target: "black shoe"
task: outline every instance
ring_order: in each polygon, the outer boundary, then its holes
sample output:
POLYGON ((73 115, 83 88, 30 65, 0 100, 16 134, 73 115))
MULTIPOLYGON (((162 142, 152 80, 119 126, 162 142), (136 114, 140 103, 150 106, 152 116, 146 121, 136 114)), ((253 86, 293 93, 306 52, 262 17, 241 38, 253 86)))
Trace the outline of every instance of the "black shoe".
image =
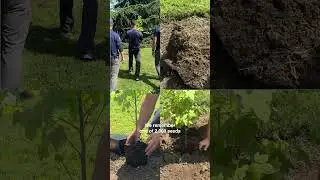
POLYGON ((89 53, 87 53, 82 55, 81 54, 80 59, 86 61, 91 61, 95 60, 95 56, 94 58, 93 54, 89 53))
POLYGON ((26 90, 22 90, 19 95, 21 96, 19 97, 23 100, 29 99, 33 97, 34 96, 33 92, 26 90))
POLYGON ((140 80, 139 77, 136 77, 135 80, 138 81, 140 80))

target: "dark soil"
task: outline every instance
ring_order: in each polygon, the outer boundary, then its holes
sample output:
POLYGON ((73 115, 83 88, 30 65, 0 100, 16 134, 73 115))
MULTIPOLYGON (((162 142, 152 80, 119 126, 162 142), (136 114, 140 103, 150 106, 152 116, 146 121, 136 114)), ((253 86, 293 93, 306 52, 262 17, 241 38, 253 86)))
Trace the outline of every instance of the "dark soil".
POLYGON ((307 153, 310 159, 310 162, 306 162, 297 160, 297 157, 295 156, 290 155, 290 150, 288 154, 288 155, 291 162, 293 163, 294 167, 289 173, 286 178, 286 180, 319 180, 320 178, 320 146, 312 145, 312 144, 308 142, 308 138, 304 137, 298 137, 290 141, 290 144, 294 146, 303 147, 302 149, 307 153))
MULTIPOLYGON (((198 120, 196 124, 187 131, 188 139, 188 144, 186 149, 185 147, 183 135, 184 131, 183 129, 181 134, 163 134, 160 143, 160 148, 156 151, 147 159, 148 163, 142 166, 134 167, 126 163, 126 158, 111 152, 110 155, 110 172, 112 180, 158 180, 160 179, 165 180, 169 179, 184 180, 206 180, 210 179, 209 149, 207 152, 199 151, 198 146, 199 141, 205 136, 206 125, 208 124, 208 116, 203 116, 198 120)), ((134 160, 138 160, 138 156, 144 156, 145 155, 139 152, 130 154, 134 160)), ((125 147, 126 152, 129 150, 125 147)), ((137 149, 142 150, 142 147, 137 149)), ((141 144, 140 144, 142 146, 146 146, 141 144)))
POLYGON ((161 65, 162 87, 168 89, 198 89, 209 88, 210 78, 210 31, 209 18, 204 18, 192 17, 178 21, 161 24, 161 65))
POLYGON ((208 117, 206 116, 199 119, 199 122, 195 126, 190 128, 186 131, 183 129, 181 129, 182 133, 178 134, 163 134, 161 140, 160 145, 163 156, 163 159, 161 167, 161 179, 193 180, 195 179, 199 180, 206 179, 204 180, 210 179, 210 170, 209 155, 210 149, 205 152, 198 150, 199 143, 205 136, 207 127, 202 123, 204 120, 207 125, 208 121, 208 117), (184 134, 187 133, 187 144, 185 144, 184 134))
POLYGON ((213 59, 216 63, 215 70, 220 71, 215 74, 215 88, 237 88, 245 86, 248 88, 320 88, 320 1, 316 0, 294 0, 290 1, 284 0, 222 0, 212 6, 213 18, 212 28, 213 40, 213 59), (224 72, 220 72, 227 69, 231 73, 224 72))
POLYGON ((134 167, 142 166, 147 164, 147 157, 145 153, 145 150, 147 146, 144 142, 139 141, 135 142, 135 143, 128 146, 126 144, 125 149, 125 151, 126 163, 134 167))
POLYGON ((153 152, 152 156, 148 157, 148 161, 147 165, 142 166, 134 167, 130 165, 126 164, 126 160, 124 156, 120 156, 114 153, 110 153, 110 173, 111 175, 115 175, 118 177, 111 180, 159 180, 160 178, 160 166, 162 157, 161 157, 159 151, 153 152))

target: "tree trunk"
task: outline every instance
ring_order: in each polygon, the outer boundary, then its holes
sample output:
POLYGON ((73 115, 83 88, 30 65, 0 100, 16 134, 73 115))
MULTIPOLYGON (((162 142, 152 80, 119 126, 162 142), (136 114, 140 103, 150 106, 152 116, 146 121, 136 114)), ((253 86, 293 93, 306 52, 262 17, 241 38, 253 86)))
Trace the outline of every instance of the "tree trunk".
POLYGON ((77 97, 78 101, 79 118, 80 128, 80 150, 81 168, 81 178, 82 180, 86 180, 87 177, 86 172, 86 150, 85 143, 84 126, 84 117, 83 106, 82 102, 81 93, 79 93, 77 97))
POLYGON ((95 162, 95 166, 93 176, 93 180, 105 180, 109 179, 109 155, 108 157, 109 149, 108 141, 109 139, 109 129, 108 125, 106 125, 103 133, 100 139, 97 150, 95 162))

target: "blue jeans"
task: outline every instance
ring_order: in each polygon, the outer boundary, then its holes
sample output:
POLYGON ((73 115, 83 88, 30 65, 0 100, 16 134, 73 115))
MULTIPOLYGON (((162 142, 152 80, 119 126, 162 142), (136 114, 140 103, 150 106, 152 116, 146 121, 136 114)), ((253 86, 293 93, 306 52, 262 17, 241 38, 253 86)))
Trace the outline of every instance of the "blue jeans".
POLYGON ((112 59, 110 67, 110 90, 112 91, 116 91, 117 89, 117 82, 120 66, 119 58, 116 58, 112 59))
POLYGON ((157 49, 155 52, 155 64, 156 70, 159 78, 160 80, 160 49, 157 49))

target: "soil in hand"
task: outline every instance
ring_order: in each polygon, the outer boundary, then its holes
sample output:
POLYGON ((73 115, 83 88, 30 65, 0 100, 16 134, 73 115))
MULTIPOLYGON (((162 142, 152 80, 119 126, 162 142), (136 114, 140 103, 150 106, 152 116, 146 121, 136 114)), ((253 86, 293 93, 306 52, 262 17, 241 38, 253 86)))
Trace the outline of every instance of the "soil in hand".
POLYGON ((161 65, 162 87, 165 88, 172 88, 176 89, 181 88, 190 88, 192 89, 209 88, 210 76, 210 22, 209 18, 192 17, 179 21, 161 24, 161 65))
POLYGON ((127 145, 125 147, 125 151, 126 163, 134 167, 142 166, 147 164, 148 159, 146 155, 145 150, 147 146, 144 142, 138 141, 133 144, 127 145))
POLYGON ((215 62, 222 61, 215 65, 216 69, 222 69, 231 68, 232 63, 226 60, 227 55, 223 56, 215 56, 219 54, 227 53, 232 61, 239 76, 248 76, 256 81, 255 84, 262 86, 278 88, 313 88, 320 87, 320 1, 316 0, 297 0, 293 1, 281 0, 240 0, 236 1, 230 0, 223 0, 213 6, 213 17, 212 30, 217 36, 222 43, 220 44, 213 44, 213 51, 221 51, 225 48, 226 52, 214 52, 213 58, 215 62), (224 65, 228 67, 220 67, 224 65), (223 46, 222 48, 216 46, 223 46))

